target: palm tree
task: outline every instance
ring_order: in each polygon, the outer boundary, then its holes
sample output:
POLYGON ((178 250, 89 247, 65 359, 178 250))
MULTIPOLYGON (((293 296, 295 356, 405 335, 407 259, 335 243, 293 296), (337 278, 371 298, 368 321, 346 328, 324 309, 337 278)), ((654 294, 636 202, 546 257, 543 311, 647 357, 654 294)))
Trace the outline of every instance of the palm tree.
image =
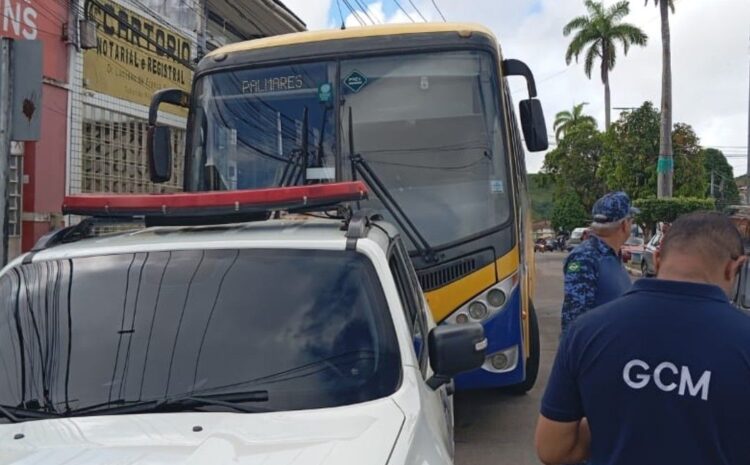
MULTIPOLYGON (((667 198, 672 196, 673 174, 672 124, 672 87, 671 64, 671 43, 669 19, 669 10, 675 12, 673 0, 653 0, 655 5, 660 7, 662 44, 662 80, 661 113, 660 146, 659 151, 658 178, 657 193, 659 198, 667 198)), ((650 0, 645 0, 647 6, 650 0)))
POLYGON ((557 142, 574 127, 581 125, 585 125, 594 128, 598 127, 595 118, 589 115, 585 115, 583 112, 583 107, 589 103, 584 102, 573 106, 572 111, 562 111, 557 113, 553 125, 557 142))
POLYGON ((581 54, 585 54, 584 69, 589 80, 596 60, 600 60, 601 79, 605 89, 605 128, 609 129, 611 120, 610 115, 611 110, 609 76, 616 63, 617 53, 617 42, 621 43, 625 56, 632 45, 646 46, 648 38, 646 34, 636 26, 621 21, 630 13, 629 1, 620 1, 606 9, 603 3, 590 0, 584 2, 588 12, 588 16, 579 16, 570 21, 563 29, 563 34, 567 37, 572 31, 577 31, 569 45, 566 54, 566 63, 569 65, 575 56, 576 62, 581 54))

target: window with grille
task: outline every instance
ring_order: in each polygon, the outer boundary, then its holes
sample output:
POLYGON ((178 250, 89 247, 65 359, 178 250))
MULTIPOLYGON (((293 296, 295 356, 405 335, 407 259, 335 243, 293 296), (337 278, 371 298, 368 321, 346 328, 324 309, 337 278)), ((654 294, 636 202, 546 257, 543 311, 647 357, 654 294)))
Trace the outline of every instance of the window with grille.
POLYGON ((173 175, 169 183, 155 184, 150 181, 146 148, 147 121, 124 113, 84 104, 83 111, 81 145, 81 192, 133 193, 164 193, 182 190, 184 168, 185 130, 180 128, 172 128, 173 175))

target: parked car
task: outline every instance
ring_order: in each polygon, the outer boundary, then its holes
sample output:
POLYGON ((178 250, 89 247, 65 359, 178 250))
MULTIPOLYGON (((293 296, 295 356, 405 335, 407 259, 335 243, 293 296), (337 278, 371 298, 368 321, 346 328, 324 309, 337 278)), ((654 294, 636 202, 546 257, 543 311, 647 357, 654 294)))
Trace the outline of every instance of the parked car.
POLYGON ((589 228, 583 227, 581 228, 575 228, 571 233, 570 237, 566 243, 565 246, 566 251, 572 251, 575 247, 588 238, 589 228))
POLYGON ((644 277, 652 277, 656 275, 655 258, 655 254, 660 248, 664 235, 663 231, 660 229, 651 239, 644 248, 640 265, 643 278, 644 277))
POLYGON ((638 266, 641 263, 645 246, 643 238, 631 236, 620 249, 621 257, 623 262, 630 262, 638 266))
MULTIPOLYGON (((319 200, 283 192, 212 204, 226 197, 208 195, 200 202, 175 204, 170 196, 170 218, 159 217, 160 209, 142 207, 147 224, 172 224, 97 237, 89 220, 43 237, 31 253, 18 258, 0 272, 0 353, 5 354, 0 389, 0 463, 201 464, 274 463, 453 464, 453 377, 461 372, 477 369, 485 362, 486 340, 480 323, 436 326, 397 228, 361 211, 344 220, 279 220, 239 223, 235 221, 256 218, 261 208, 277 210, 282 193, 286 208, 308 208, 311 202, 332 202, 331 194, 321 186, 319 200)), ((107 214, 110 199, 79 200, 80 214, 107 214)))

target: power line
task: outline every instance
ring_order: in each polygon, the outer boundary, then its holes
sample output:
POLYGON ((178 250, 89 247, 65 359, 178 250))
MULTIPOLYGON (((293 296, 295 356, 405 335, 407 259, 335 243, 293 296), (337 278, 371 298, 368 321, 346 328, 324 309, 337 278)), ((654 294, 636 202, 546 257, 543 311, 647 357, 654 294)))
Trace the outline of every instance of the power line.
POLYGON ((443 14, 441 10, 438 6, 436 2, 436 0, 432 0, 432 3, 434 7, 437 11, 440 16, 444 22, 447 22, 446 18, 443 14))
POLYGON ((349 2, 349 0, 343 0, 344 4, 349 11, 350 11, 352 15, 357 21, 360 25, 361 26, 365 26, 366 24, 360 17, 357 12, 355 8, 353 8, 349 2))
POLYGON ((427 20, 423 15, 419 9, 417 7, 413 1, 414 0, 408 0, 411 5, 424 22, 427 22, 427 20))
POLYGON ((354 0, 366 17, 371 21, 373 25, 377 24, 377 20, 376 22, 370 15, 367 8, 364 6, 361 0, 354 0))
POLYGON ((406 15, 409 20, 413 23, 415 22, 413 18, 409 14, 401 5, 398 0, 393 0, 397 7, 406 15))
POLYGON ((345 28, 345 22, 342 11, 341 6, 341 0, 337 0, 337 5, 341 21, 341 27, 344 28, 345 28))

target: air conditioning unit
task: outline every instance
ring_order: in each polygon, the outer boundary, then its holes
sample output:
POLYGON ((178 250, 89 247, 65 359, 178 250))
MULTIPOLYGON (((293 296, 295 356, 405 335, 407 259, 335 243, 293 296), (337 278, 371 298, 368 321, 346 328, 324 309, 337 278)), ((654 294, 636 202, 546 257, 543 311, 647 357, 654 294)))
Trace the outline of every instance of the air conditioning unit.
POLYGON ((82 49, 92 49, 97 47, 97 23, 92 20, 81 19, 78 23, 79 27, 80 47, 82 49))

